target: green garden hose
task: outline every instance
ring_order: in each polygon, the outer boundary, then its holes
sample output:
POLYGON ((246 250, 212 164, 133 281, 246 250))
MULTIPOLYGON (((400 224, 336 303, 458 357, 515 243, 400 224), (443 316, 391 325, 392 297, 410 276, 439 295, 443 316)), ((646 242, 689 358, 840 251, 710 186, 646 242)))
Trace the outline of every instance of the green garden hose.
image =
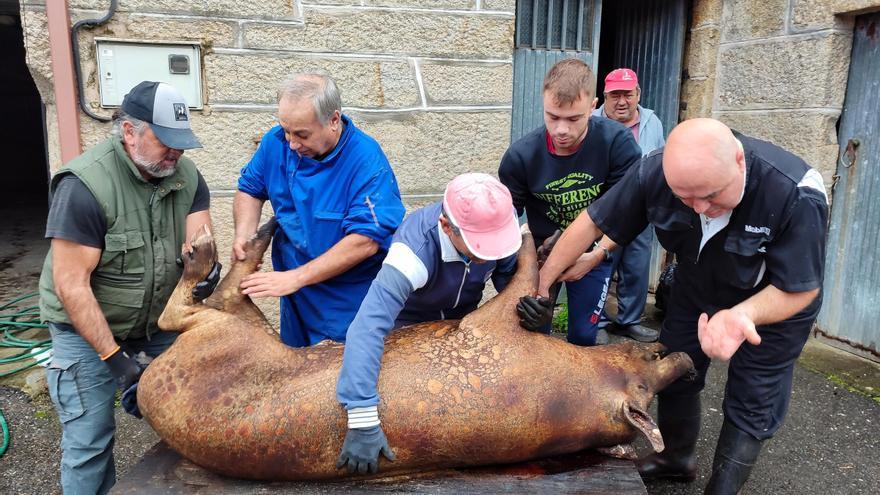
POLYGON ((49 360, 52 356, 45 352, 52 348, 51 339, 39 340, 22 339, 17 335, 33 328, 46 328, 46 325, 40 322, 38 306, 25 306, 27 300, 38 296, 38 293, 29 293, 0 306, 0 347, 23 349, 22 352, 0 359, 0 365, 29 360, 39 355, 34 361, 12 370, 0 373, 1 378, 17 373, 49 360))
MULTIPOLYGON (((20 338, 18 334, 34 328, 47 328, 40 321, 38 306, 26 306, 28 300, 37 297, 38 293, 30 293, 15 299, 0 306, 0 347, 22 349, 21 352, 8 357, 0 358, 0 364, 8 364, 32 359, 34 361, 12 370, 0 373, 0 378, 6 377, 27 369, 44 362, 52 357, 47 351, 52 347, 51 339, 35 340, 20 338)), ((0 458, 4 455, 10 445, 10 436, 8 424, 2 410, 0 410, 0 430, 2 430, 2 443, 0 443, 0 458)))
POLYGON ((0 444, 0 458, 4 455, 9 445, 10 438, 8 426, 4 415, 3 414, 2 410, 0 410, 0 430, 2 430, 2 444, 0 444))

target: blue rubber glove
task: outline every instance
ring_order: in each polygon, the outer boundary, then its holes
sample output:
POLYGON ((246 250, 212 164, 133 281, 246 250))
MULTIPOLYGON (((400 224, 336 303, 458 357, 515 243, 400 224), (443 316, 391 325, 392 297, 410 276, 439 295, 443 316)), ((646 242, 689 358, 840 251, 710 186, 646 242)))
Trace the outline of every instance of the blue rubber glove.
POLYGON ((125 351, 119 349, 110 356, 105 362, 116 381, 118 390, 126 391, 134 384, 138 381, 144 369, 137 361, 129 356, 125 351))
POLYGON ((348 430, 336 465, 338 470, 347 465, 348 474, 357 474, 378 473, 378 458, 380 451, 389 461, 394 461, 396 456, 390 448, 386 437, 380 426, 376 425, 368 428, 353 428, 348 430))
POLYGON ((138 382, 136 382, 124 391, 121 397, 121 405, 125 411, 139 419, 143 419, 139 409, 137 401, 137 396, 138 382))

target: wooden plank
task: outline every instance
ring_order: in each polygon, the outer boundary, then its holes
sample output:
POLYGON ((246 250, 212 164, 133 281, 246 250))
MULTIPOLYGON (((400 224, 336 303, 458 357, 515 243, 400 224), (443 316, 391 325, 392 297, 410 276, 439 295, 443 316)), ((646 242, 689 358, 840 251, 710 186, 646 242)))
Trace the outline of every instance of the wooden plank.
POLYGON ((150 449, 125 477, 116 484, 111 493, 136 495, 152 493, 177 494, 263 494, 267 493, 290 494, 361 493, 385 494, 404 493, 441 495, 467 493, 488 493, 527 494, 542 493, 596 495, 601 494, 646 495, 646 489, 632 461, 612 458, 590 451, 515 465, 447 470, 436 472, 369 480, 353 479, 334 482, 258 482, 226 478, 210 472, 190 462, 160 442, 150 449))

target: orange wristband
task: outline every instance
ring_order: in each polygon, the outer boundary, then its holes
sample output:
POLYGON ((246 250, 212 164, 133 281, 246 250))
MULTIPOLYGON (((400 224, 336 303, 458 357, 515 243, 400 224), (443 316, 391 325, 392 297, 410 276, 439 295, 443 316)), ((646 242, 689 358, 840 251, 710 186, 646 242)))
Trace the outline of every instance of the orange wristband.
POLYGON ((100 358, 102 361, 106 361, 108 359, 113 355, 120 350, 120 346, 117 345, 115 349, 104 355, 101 355, 100 358))

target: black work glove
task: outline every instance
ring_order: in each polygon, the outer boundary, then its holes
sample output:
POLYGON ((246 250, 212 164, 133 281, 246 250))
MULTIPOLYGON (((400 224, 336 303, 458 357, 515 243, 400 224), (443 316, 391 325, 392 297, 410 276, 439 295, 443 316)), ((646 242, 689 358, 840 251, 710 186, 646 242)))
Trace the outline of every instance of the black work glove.
MULTIPOLYGON (((222 264, 215 261, 213 266, 206 278, 195 285, 192 290, 194 302, 198 302, 210 296, 214 291, 220 280, 220 275, 222 268, 222 264)), ((176 260, 176 264, 182 268, 184 265, 182 258, 178 257, 176 260)))
POLYGON ((116 381, 118 390, 127 391, 134 384, 138 381, 143 371, 143 367, 135 360, 122 350, 118 350, 105 361, 116 381))
POLYGON ((213 266, 206 278, 195 285, 192 290, 193 298, 197 302, 207 298, 212 294, 219 282, 222 265, 218 262, 214 262, 213 266))
POLYGON ((346 435, 341 452, 337 460, 336 466, 338 470, 347 465, 348 474, 357 474, 378 473, 378 457, 380 452, 391 461, 395 460, 396 456, 390 448, 386 437, 380 426, 376 426, 368 428, 355 428, 349 429, 346 435))
POLYGON ((138 382, 136 382, 123 392, 120 402, 125 411, 139 419, 143 419, 142 418, 137 401, 137 396, 138 382))
POLYGON ((550 326, 553 315, 553 308, 554 304, 552 298, 542 297, 523 296, 520 300, 516 307, 517 312, 520 317, 520 325, 526 329, 535 332, 546 333, 550 326))

